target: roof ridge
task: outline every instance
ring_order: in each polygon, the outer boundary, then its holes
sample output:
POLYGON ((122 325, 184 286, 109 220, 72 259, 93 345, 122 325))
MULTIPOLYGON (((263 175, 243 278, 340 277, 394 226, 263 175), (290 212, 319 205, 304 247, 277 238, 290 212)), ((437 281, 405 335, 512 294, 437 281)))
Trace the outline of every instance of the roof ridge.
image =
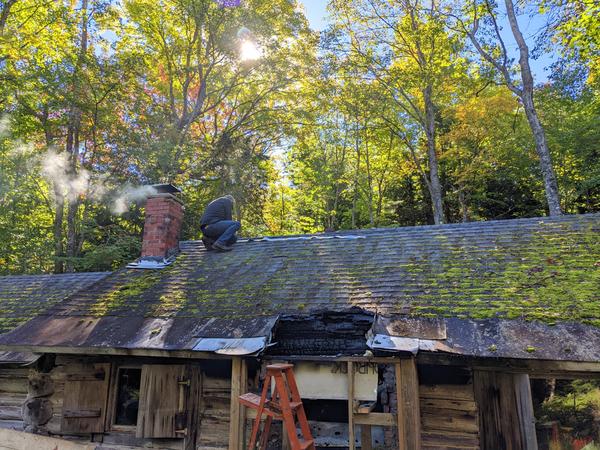
MULTIPOLYGON (((259 241, 263 239, 272 241, 293 239, 329 237, 344 236, 355 234, 362 236, 369 235, 385 234, 395 232, 399 232, 449 230, 460 230, 472 228, 488 228, 497 227, 506 228, 518 226, 519 224, 528 223, 535 224, 541 221, 549 223, 571 222, 582 219, 596 218, 600 220, 600 212, 594 212, 583 214, 566 214, 559 216, 542 216, 526 218, 503 219, 487 220, 440 224, 431 224, 404 226, 397 226, 341 230, 330 232, 324 232, 300 234, 255 236, 247 238, 243 238, 237 241, 241 243, 259 241)), ((201 242, 200 240, 182 240, 179 244, 193 244, 201 242)))

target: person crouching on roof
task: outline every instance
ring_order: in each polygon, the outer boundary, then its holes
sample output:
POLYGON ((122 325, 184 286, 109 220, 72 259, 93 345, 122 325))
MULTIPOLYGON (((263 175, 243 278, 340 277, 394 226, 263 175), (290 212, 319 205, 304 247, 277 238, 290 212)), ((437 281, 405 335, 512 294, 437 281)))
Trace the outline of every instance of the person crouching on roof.
POLYGON ((218 198, 208 204, 201 218, 201 228, 203 235, 203 242, 207 250, 230 251, 237 240, 236 234, 241 225, 240 222, 232 220, 232 212, 234 207, 235 199, 230 195, 218 198))

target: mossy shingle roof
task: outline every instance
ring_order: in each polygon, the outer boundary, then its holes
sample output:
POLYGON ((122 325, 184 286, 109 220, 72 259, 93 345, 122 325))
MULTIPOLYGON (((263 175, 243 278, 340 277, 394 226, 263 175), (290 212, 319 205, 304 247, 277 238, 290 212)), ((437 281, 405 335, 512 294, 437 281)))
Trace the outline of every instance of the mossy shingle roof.
POLYGON ((51 275, 36 275, 6 276, 0 277, 0 335, 7 332, 36 316, 45 312, 53 306, 82 289, 88 288, 94 283, 107 276, 109 272, 95 272, 91 273, 78 273, 51 275))
POLYGON ((574 350, 580 337, 600 342, 600 258, 600 214, 414 227, 375 229, 306 236, 257 239, 237 243, 230 253, 206 252, 200 241, 181 242, 181 252, 172 265, 160 270, 122 269, 55 304, 29 323, 0 338, 0 346, 28 347, 53 346, 148 348, 168 350, 193 348, 198 337, 241 337, 264 336, 277 316, 309 316, 320 312, 357 310, 388 317, 447 318, 448 336, 446 343, 464 354, 590 361, 600 359, 600 354, 574 350), (547 345, 551 338, 570 343, 565 349, 547 345), (547 349, 533 354, 526 350, 526 344, 547 349))
POLYGON ((354 306, 381 313, 474 318, 522 318, 546 321, 573 320, 600 325, 600 214, 561 217, 556 219, 543 218, 358 231, 339 234, 258 240, 238 243, 231 253, 206 252, 200 242, 183 242, 181 253, 174 264, 162 270, 125 269, 114 273, 95 285, 93 290, 80 290, 67 301, 56 305, 51 312, 58 315, 125 316, 140 315, 150 317, 232 318, 287 313, 308 313, 314 310, 342 310, 354 306))

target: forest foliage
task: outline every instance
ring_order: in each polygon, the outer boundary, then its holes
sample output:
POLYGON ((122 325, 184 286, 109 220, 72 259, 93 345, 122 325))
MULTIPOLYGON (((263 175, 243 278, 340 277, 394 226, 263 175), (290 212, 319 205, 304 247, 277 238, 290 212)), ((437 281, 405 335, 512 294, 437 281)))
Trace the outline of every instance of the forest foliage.
POLYGON ((301 3, 296 0, 243 0, 226 4, 216 0, 0 0, 0 274, 114 269, 139 255, 146 184, 170 182, 182 187, 186 213, 182 239, 198 239, 200 212, 210 199, 230 192, 236 199, 244 235, 304 233, 355 228, 400 226, 594 212, 600 210, 600 12, 597 2, 582 0, 542 0, 522 3, 490 0, 331 0, 328 5, 330 25, 321 32, 311 30, 301 3), (530 63, 547 52, 555 58, 547 81, 537 82, 530 63), (541 24, 534 33, 520 29, 534 17, 541 24))

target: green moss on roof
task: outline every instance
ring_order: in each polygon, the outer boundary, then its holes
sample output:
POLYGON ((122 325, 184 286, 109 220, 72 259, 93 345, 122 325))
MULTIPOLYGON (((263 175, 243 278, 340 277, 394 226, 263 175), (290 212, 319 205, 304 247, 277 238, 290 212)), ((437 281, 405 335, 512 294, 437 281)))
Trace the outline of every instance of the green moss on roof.
POLYGON ((400 313, 423 317, 499 318, 537 320, 552 323, 561 320, 572 320, 600 326, 600 214, 556 218, 489 222, 455 225, 374 230, 351 232, 359 239, 276 240, 238 243, 232 252, 223 254, 205 252, 200 242, 183 243, 183 252, 174 264, 160 271, 123 270, 106 279, 92 292, 84 292, 59 305, 58 310, 63 314, 210 318, 240 318, 281 313, 307 314, 316 310, 340 310, 355 306, 385 314, 400 313))
POLYGON ((53 275, 36 275, 8 276, 0 277, 0 334, 8 332, 36 316, 47 312, 69 296, 82 289, 88 288, 96 282, 108 275, 108 273, 95 273, 80 273, 53 275))

